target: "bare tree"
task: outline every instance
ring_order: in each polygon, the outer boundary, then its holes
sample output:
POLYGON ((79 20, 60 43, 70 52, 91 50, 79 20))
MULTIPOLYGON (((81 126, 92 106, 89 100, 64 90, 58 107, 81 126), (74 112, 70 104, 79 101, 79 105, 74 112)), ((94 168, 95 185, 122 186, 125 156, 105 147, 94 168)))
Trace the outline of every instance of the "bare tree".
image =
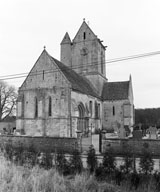
POLYGON ((0 81, 0 121, 1 121, 10 115, 14 115, 15 114, 16 104, 17 95, 15 87, 10 85, 3 81, 0 81))

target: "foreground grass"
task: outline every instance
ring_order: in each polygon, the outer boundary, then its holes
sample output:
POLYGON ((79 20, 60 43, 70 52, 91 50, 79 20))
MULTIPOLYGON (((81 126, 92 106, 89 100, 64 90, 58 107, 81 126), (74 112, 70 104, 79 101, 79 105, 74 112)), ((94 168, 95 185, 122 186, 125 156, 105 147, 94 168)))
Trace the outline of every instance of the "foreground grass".
MULTIPOLYGON (((106 182, 98 182, 94 176, 89 174, 85 172, 82 174, 73 176, 63 176, 58 173, 55 168, 48 170, 43 169, 36 166, 32 168, 25 166, 17 166, 12 163, 8 161, 2 156, 0 154, 0 192, 134 192, 134 189, 131 190, 129 183, 124 181, 120 187, 111 182, 110 183, 106 182)), ((135 191, 140 192, 151 192, 155 191, 153 183, 148 183, 148 185, 142 185, 135 191)))
POLYGON ((25 166, 16 166, 10 162, 6 161, 1 155, 0 160, 0 192, 89 192, 87 191, 96 192, 117 192, 118 188, 110 184, 104 183, 99 183, 95 180, 94 176, 88 176, 90 175, 84 173, 81 175, 72 176, 64 177, 59 174, 55 169, 45 170, 38 167, 30 168, 29 168, 25 166))

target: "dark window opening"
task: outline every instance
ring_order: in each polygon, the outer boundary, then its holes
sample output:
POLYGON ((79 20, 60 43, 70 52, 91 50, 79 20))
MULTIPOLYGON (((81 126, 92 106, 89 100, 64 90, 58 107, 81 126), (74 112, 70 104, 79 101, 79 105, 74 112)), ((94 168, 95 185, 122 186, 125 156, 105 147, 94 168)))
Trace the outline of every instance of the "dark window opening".
POLYGON ((100 118, 100 104, 98 104, 98 118, 100 118))
POLYGON ((13 127, 13 131, 11 132, 15 133, 16 131, 16 127, 13 127))
POLYGON ((95 118, 99 119, 100 117, 100 104, 97 104, 97 102, 95 102, 95 118))
POLYGON ((38 116, 38 101, 36 96, 35 98, 35 118, 39 117, 38 116))
POLYGON ((103 52, 101 52, 101 72, 103 75, 103 64, 104 66, 103 59, 103 52))
POLYGON ((92 101, 90 101, 89 104, 90 115, 92 118, 92 101))
POLYGON ((115 116, 115 107, 113 105, 113 116, 115 116))
POLYGON ((86 33, 84 31, 83 36, 84 41, 86 38, 86 33))
POLYGON ((95 104, 95 118, 98 118, 98 106, 96 101, 95 104))
POLYGON ((21 107, 22 113, 21 114, 23 118, 24 116, 25 104, 24 95, 22 95, 22 103, 21 107))
POLYGON ((49 97, 49 101, 48 110, 48 116, 51 116, 52 114, 52 101, 51 97, 49 97))
POLYGON ((43 81, 44 79, 44 69, 43 71, 43 81))

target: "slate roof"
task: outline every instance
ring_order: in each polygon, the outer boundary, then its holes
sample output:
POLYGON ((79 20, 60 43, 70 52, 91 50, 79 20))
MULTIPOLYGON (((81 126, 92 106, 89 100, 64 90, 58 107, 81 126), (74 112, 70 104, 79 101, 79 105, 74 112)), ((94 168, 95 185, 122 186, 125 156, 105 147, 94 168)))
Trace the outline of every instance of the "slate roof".
POLYGON ((2 121, 3 122, 15 122, 16 120, 16 116, 9 116, 5 117, 2 121))
POLYGON ((78 74, 73 70, 68 67, 56 59, 50 56, 51 59, 57 64, 59 68, 71 84, 72 88, 72 90, 73 90, 89 95, 93 96, 98 98, 99 97, 94 88, 90 83, 85 77, 81 76, 78 74))
POLYGON ((109 82, 105 83, 103 89, 102 94, 102 98, 104 101, 107 100, 109 101, 114 100, 121 100, 128 99, 129 89, 129 81, 124 81, 120 82, 109 82))

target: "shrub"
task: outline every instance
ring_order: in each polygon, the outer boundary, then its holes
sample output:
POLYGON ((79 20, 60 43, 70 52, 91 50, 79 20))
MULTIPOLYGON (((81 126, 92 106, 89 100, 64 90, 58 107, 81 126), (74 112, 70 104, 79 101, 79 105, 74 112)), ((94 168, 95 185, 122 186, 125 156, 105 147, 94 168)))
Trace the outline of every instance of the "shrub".
POLYGON ((49 152, 43 152, 42 154, 41 152, 38 158, 38 163, 40 166, 41 167, 46 168, 44 169, 48 169, 52 168, 52 160, 53 158, 51 153, 49 152))
POLYGON ((134 161, 134 159, 132 151, 130 147, 126 146, 125 148, 123 161, 124 161, 123 167, 122 165, 121 167, 126 174, 127 174, 133 171, 134 167, 133 165, 134 161))
POLYGON ((155 184, 156 190, 159 191, 160 191, 160 172, 155 172, 153 176, 154 176, 155 184))
POLYGON ((143 149, 142 153, 142 157, 140 159, 140 165, 139 163, 141 172, 147 175, 153 171, 154 163, 153 158, 152 160, 152 155, 150 154, 151 153, 146 150, 148 149, 143 149))
POLYGON ((66 158, 65 159, 65 155, 63 151, 58 151, 56 155, 56 167, 59 172, 60 173, 66 175, 70 173, 69 164, 66 158))
POLYGON ((14 156, 12 156, 14 163, 21 165, 23 165, 25 162, 25 158, 22 156, 24 156, 24 152, 25 150, 22 144, 18 144, 20 145, 15 148, 13 146, 12 150, 13 148, 13 154, 12 155, 14 156))
POLYGON ((33 167, 36 164, 37 160, 37 153, 31 148, 25 148, 20 142, 19 145, 16 147, 12 147, 14 146, 10 143, 6 143, 8 144, 5 144, 4 149, 3 148, 4 155, 6 159, 11 161, 15 163, 16 164, 21 165, 28 164, 28 165, 33 167))
POLYGON ((4 157, 8 160, 12 161, 13 157, 13 153, 14 151, 11 143, 9 142, 7 143, 3 146, 4 157))
POLYGON ((89 150, 87 156, 87 166, 91 174, 92 173, 93 173, 97 167, 98 163, 95 150, 92 144, 89 148, 89 150))
POLYGON ((103 165, 100 163, 100 164, 95 170, 95 175, 97 180, 100 181, 104 180, 106 178, 106 174, 105 174, 103 165))
POLYGON ((110 147, 110 149, 105 151, 103 155, 103 159, 101 164, 100 164, 98 168, 96 168, 95 175, 98 180, 103 180, 107 178, 110 179, 112 179, 114 175, 116 167, 116 162, 113 152, 113 151, 110 147))
POLYGON ((83 168, 82 160, 81 159, 80 152, 78 150, 74 150, 71 155, 69 165, 70 163, 71 173, 76 174, 77 173, 81 173, 83 168))
POLYGON ((120 170, 116 169, 115 172, 115 179, 114 177, 116 184, 120 186, 122 181, 123 181, 124 177, 123 172, 120 170))
POLYGON ((136 191, 138 189, 140 182, 140 176, 135 170, 132 174, 131 172, 130 179, 130 189, 134 188, 136 191))
POLYGON ((114 158, 113 150, 110 148, 107 152, 107 150, 104 152, 103 159, 102 163, 104 170, 105 173, 110 175, 111 174, 115 171, 116 165, 115 156, 114 158))

